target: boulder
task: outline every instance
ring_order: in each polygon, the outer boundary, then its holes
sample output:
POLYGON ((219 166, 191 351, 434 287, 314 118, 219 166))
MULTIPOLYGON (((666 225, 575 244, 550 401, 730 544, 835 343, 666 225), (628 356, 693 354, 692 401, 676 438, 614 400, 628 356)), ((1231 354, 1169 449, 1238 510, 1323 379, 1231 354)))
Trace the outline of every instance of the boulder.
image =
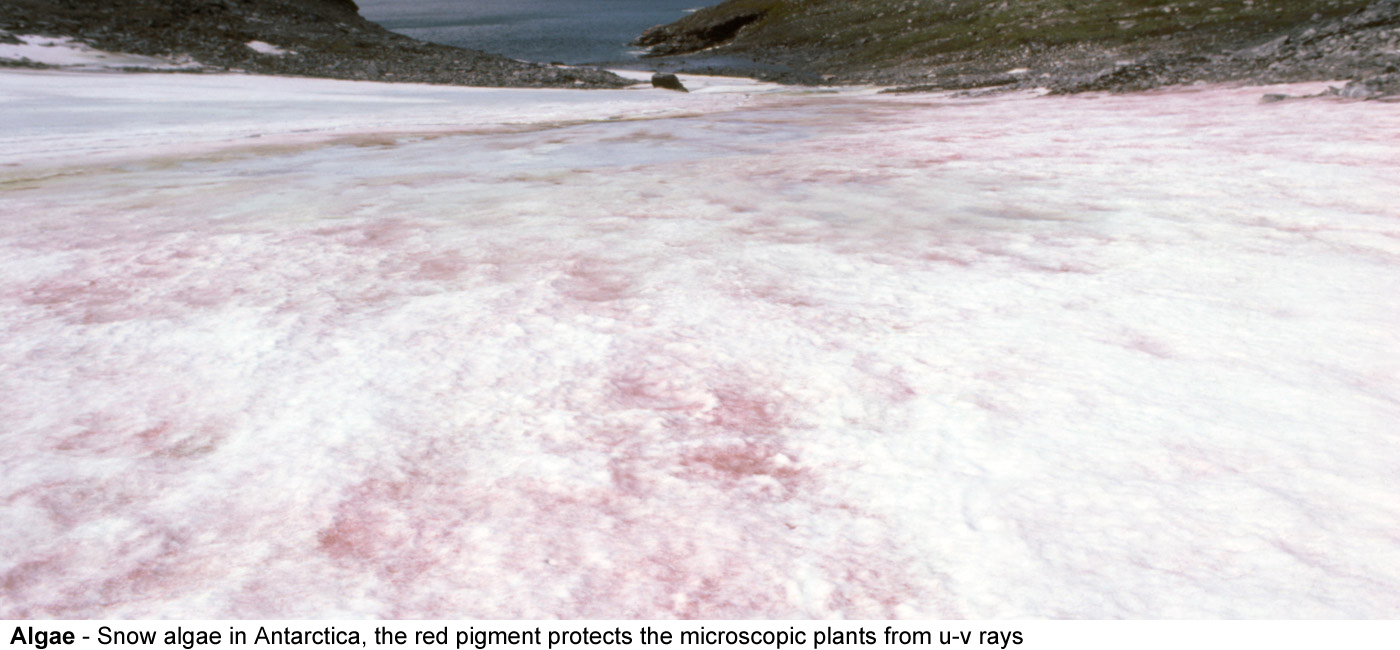
POLYGON ((675 74, 665 73, 655 73, 651 79, 653 87, 684 92, 689 92, 686 88, 675 74))

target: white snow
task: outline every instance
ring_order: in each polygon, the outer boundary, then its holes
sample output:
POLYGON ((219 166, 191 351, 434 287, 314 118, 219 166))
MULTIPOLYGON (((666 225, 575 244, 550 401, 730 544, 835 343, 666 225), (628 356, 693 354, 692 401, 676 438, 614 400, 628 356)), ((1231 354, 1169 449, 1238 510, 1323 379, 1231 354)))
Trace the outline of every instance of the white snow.
POLYGON ((278 46, 261 41, 254 40, 244 44, 249 48, 261 54, 276 56, 281 56, 294 53, 278 46))
MULTIPOLYGON (((743 93, 747 94, 770 93, 795 94, 796 90, 792 87, 774 83, 745 78, 702 75, 678 75, 690 93, 743 93)), ((609 71, 622 77, 649 86, 654 72, 624 69, 614 69, 609 71)), ((857 88, 849 88, 842 91, 847 94, 854 94, 861 91, 857 88)))
POLYGON ((1400 211, 1393 182, 1400 172, 1400 115, 1391 104, 1325 100, 1259 104, 1261 94, 1307 88, 1205 88, 1123 96, 957 98, 784 92, 512 91, 215 75, 120 75, 0 71, 0 426, 0 617, 1092 617, 1393 617, 1400 603, 1400 211))
POLYGON ((27 62, 51 66, 90 69, 112 68, 119 69, 176 70, 192 69, 200 67, 197 63, 183 59, 108 52, 96 49, 67 37, 49 37, 33 35, 17 35, 22 44, 0 43, 0 61, 27 62))
POLYGON ((99 73, 68 73, 59 78, 68 82, 56 85, 50 73, 8 70, 0 99, 8 109, 3 137, 7 163, 31 165, 66 165, 76 158, 90 163, 184 155, 215 150, 264 149, 351 139, 512 131, 554 127, 578 121, 646 119, 733 108, 748 101, 747 93, 700 93, 687 97, 648 89, 622 92, 481 89, 409 84, 374 84, 242 75, 202 75, 198 77, 151 75, 113 77, 99 73), (48 101, 72 101, 72 108, 50 111, 48 101))

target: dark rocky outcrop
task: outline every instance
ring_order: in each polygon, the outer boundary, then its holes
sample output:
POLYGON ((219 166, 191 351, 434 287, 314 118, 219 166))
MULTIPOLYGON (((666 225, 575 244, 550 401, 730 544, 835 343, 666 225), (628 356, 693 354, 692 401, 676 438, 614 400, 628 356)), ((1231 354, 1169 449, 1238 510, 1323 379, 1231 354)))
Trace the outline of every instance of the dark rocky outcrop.
POLYGON ((665 73, 656 73, 651 78, 651 83, 653 87, 684 92, 689 92, 686 88, 675 74, 665 73))
POLYGON ((674 24, 657 26, 647 30, 633 44, 649 47, 653 56, 694 52, 726 43, 734 39, 741 29, 759 20, 765 15, 763 11, 742 11, 735 13, 696 13, 674 24))
POLYGON ((632 83, 606 71, 529 63, 477 51, 421 42, 389 31, 361 17, 353 0, 4 0, 0 2, 0 30, 12 33, 71 37, 103 50, 157 56, 186 56, 215 69, 237 69, 256 73, 354 79, 513 87, 620 87, 632 83), (260 53, 246 44, 258 40, 292 53, 283 55, 260 53))
POLYGON ((1127 91, 1198 82, 1278 83, 1311 80, 1351 80, 1354 95, 1386 96, 1391 85, 1382 79, 1400 66, 1400 0, 1243 0, 1227 2, 1104 0, 730 0, 648 31, 637 41, 663 60, 741 57, 791 70, 790 80, 820 79, 827 83, 874 83, 909 90, 1047 87, 1057 92, 1127 91))

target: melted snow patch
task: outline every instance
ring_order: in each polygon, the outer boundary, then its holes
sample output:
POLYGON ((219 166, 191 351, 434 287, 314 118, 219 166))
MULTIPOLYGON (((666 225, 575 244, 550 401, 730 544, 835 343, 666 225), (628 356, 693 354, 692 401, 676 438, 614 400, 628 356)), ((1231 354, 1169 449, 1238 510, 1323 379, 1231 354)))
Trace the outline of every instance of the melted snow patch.
POLYGON ((48 66, 91 68, 185 69, 198 67, 197 63, 184 59, 173 59, 102 51, 67 37, 51 37, 32 35, 18 35, 21 44, 0 44, 0 60, 31 63, 48 66))

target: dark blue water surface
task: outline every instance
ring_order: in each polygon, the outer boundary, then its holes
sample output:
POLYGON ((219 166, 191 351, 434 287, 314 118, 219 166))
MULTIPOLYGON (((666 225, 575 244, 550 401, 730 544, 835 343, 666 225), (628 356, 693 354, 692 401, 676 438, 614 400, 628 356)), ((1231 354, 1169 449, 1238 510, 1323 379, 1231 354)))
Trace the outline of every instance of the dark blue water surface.
POLYGON ((626 44, 648 27, 673 21, 685 15, 686 10, 713 4, 718 0, 357 0, 362 15, 392 30, 421 40, 493 52, 519 59, 544 62, 583 63, 613 63, 636 59, 637 49, 626 44))

